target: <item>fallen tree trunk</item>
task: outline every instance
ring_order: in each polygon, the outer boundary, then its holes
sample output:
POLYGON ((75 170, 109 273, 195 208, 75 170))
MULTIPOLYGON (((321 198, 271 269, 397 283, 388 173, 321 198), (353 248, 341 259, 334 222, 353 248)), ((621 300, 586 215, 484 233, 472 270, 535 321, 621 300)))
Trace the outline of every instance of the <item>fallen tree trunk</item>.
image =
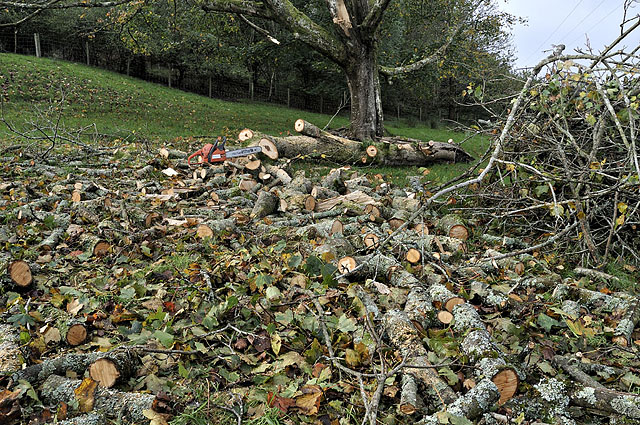
POLYGON ((262 145, 264 153, 273 158, 288 158, 303 157, 327 160, 341 164, 351 164, 355 165, 372 163, 390 166, 427 166, 437 162, 467 162, 474 159, 458 146, 453 144, 440 142, 400 141, 390 139, 374 142, 369 145, 363 144, 359 141, 349 139, 334 135, 315 126, 303 120, 297 120, 295 126, 296 130, 302 135, 283 137, 268 136, 254 133, 249 145, 262 145), (270 147, 263 146, 268 142, 270 147))
MULTIPOLYGON (((145 415, 144 412, 152 409, 155 396, 150 394, 136 393, 130 393, 97 387, 92 395, 93 401, 92 406, 95 411, 101 412, 112 418, 118 418, 122 417, 135 423, 144 423, 149 420, 145 415)), ((63 402, 67 404, 74 404, 78 402, 76 391, 81 386, 81 381, 69 379, 56 375, 50 375, 43 384, 41 393, 43 401, 48 404, 57 405, 63 402)))

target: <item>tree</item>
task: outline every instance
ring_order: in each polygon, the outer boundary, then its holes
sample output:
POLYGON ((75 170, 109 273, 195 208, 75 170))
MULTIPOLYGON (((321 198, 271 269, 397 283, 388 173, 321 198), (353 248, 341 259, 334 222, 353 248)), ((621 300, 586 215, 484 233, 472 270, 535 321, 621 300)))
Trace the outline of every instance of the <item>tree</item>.
MULTIPOLYGON (((264 36, 273 37, 264 28, 263 21, 272 21, 314 50, 320 53, 338 66, 345 74, 351 97, 351 136, 361 140, 372 139, 383 135, 383 116, 380 81, 380 74, 393 77, 418 70, 441 59, 446 50, 461 36, 461 29, 474 27, 490 18, 501 24, 508 15, 497 13, 492 6, 493 0, 431 0, 423 3, 412 0, 267 0, 263 1, 243 0, 199 0, 194 3, 205 11, 237 14, 264 36), (433 15, 433 20, 423 25, 422 31, 435 30, 440 39, 432 41, 423 54, 407 57, 405 62, 399 65, 385 66, 380 63, 380 28, 389 7, 394 1, 407 11, 415 6, 440 11, 433 15)), ((23 3, 0 0, 0 7, 21 8, 28 14, 39 8, 93 7, 103 4, 111 6, 119 4, 124 8, 137 10, 151 4, 144 1, 89 2, 39 1, 23 3)))

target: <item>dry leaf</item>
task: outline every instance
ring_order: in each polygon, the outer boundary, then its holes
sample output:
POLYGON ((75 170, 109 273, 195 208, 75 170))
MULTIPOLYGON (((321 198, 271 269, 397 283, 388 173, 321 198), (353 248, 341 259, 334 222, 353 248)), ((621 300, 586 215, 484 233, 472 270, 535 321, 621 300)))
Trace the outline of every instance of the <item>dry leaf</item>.
POLYGON ((150 419, 150 424, 148 425, 168 425, 165 415, 162 414, 155 411, 151 409, 146 409, 141 413, 148 419, 150 419))
POLYGON ((303 395, 296 397, 295 401, 297 406, 303 414, 308 415, 313 415, 317 414, 319 408, 322 395, 322 391, 320 387, 316 385, 307 385, 302 388, 303 395))
POLYGON ((80 303, 78 299, 75 299, 70 302, 66 305, 67 312, 73 316, 77 315, 77 314, 84 306, 84 305, 80 303))
POLYGON ((179 173, 172 168, 169 168, 162 170, 162 173, 170 177, 172 177, 178 175, 179 173))
POLYGON ((94 405, 94 394, 97 387, 98 383, 91 378, 87 377, 82 382, 79 387, 74 390, 75 396, 78 403, 78 408, 81 413, 86 413, 92 410, 94 405))

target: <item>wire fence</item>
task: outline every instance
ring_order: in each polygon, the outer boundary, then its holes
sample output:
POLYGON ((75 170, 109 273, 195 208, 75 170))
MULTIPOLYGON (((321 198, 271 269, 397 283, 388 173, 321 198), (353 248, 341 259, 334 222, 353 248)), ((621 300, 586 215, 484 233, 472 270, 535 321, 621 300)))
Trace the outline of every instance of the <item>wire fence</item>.
MULTIPOLYGON (((340 93, 318 93, 318 86, 312 92, 305 87, 292 87, 274 83, 265 83, 247 78, 235 78, 220 74, 203 75, 179 70, 152 57, 135 55, 126 50, 107 49, 88 40, 79 38, 61 41, 53 38, 48 38, 37 33, 29 34, 9 32, 0 32, 0 53, 13 53, 81 63, 113 71, 150 82, 159 84, 213 98, 228 100, 248 100, 278 104, 297 109, 334 115, 339 109, 344 115, 348 113, 349 94, 346 88, 340 93)), ((412 102, 407 98, 383 102, 385 117, 406 120, 410 123, 430 123, 435 127, 443 116, 442 108, 432 103, 422 105, 412 102)), ((460 115, 457 110, 452 117, 450 112, 449 118, 460 120, 460 115)))

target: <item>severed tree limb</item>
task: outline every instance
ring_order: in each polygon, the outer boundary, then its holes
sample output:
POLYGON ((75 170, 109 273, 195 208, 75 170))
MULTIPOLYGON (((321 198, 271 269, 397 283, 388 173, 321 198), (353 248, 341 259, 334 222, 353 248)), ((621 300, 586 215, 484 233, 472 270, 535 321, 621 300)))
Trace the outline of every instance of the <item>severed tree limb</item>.
MULTIPOLYGON (((144 423, 148 420, 143 412, 152 408, 155 396, 151 394, 135 393, 130 393, 97 387, 93 393, 93 409, 111 418, 123 418, 136 423, 144 423)), ((42 386, 41 395, 44 402, 48 404, 57 405, 62 402, 69 404, 73 404, 77 402, 76 390, 80 386, 82 381, 69 379, 56 375, 51 375, 45 381, 42 386)))
POLYGON ((22 363, 22 353, 19 344, 19 336, 14 327, 8 324, 0 324, 0 377, 19 369, 22 363))
MULTIPOLYGON (((500 396, 497 386, 490 379, 483 379, 472 389, 463 396, 448 405, 438 413, 432 415, 426 416, 416 424, 419 425, 438 425, 442 423, 439 418, 446 414, 457 417, 461 417, 472 420, 477 418, 492 408, 498 400, 500 396)), ((447 423, 456 423, 447 421, 447 423)))

